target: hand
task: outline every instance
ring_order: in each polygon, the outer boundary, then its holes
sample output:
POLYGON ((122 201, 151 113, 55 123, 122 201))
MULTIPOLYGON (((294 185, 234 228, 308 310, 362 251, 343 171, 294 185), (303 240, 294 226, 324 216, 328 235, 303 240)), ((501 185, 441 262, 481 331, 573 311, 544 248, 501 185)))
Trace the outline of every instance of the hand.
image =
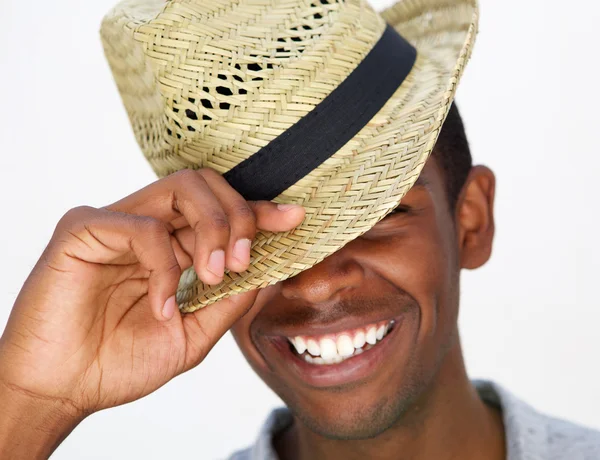
POLYGON ((269 231, 289 231, 303 221, 304 211, 300 206, 280 207, 272 202, 247 202, 217 173, 209 169, 180 171, 157 181, 117 202, 99 209, 83 206, 69 210, 58 223, 49 243, 20 291, 0 343, 0 385, 41 404, 50 404, 69 416, 82 419, 90 413, 138 399, 154 391, 174 377, 200 363, 219 339, 253 304, 257 290, 230 297, 190 314, 180 315, 174 297, 182 271, 193 265, 200 279, 209 285, 222 281, 224 266, 235 272, 245 271, 249 263, 249 247, 257 228, 269 231))

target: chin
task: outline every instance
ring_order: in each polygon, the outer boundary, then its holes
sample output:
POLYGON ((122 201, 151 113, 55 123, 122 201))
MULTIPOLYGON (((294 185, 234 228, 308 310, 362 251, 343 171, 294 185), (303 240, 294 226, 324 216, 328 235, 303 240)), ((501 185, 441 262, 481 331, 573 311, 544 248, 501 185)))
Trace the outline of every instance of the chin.
MULTIPOLYGON (((377 437, 391 428, 403 424, 406 415, 414 405, 424 386, 415 369, 409 369, 413 372, 404 373, 402 379, 381 379, 381 381, 368 381, 336 388, 330 387, 325 390, 320 389, 292 388, 279 380, 275 382, 272 374, 270 379, 263 379, 278 395, 290 410, 297 421, 307 429, 325 438, 335 440, 354 440, 369 439, 377 437)), ((397 372, 396 377, 403 373, 397 372)))
POLYGON ((290 402, 288 406, 294 415, 306 428, 323 437, 334 440, 357 440, 374 438, 400 423, 403 417, 412 404, 413 398, 410 392, 400 391, 400 393, 384 397, 379 392, 379 397, 370 401, 366 400, 361 394, 354 394, 350 392, 344 392, 334 396, 329 395, 319 404, 302 404, 290 402))

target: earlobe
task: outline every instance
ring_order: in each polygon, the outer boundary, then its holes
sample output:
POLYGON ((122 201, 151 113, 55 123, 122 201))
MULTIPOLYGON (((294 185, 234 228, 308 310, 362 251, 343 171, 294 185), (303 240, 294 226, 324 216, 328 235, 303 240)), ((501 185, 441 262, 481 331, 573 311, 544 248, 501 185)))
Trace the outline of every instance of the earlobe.
POLYGON ((460 195, 456 210, 456 218, 458 242, 460 255, 461 268, 474 269, 480 267, 490 259, 495 228, 493 210, 495 194, 495 175, 490 169, 484 166, 475 166, 471 170, 460 195))

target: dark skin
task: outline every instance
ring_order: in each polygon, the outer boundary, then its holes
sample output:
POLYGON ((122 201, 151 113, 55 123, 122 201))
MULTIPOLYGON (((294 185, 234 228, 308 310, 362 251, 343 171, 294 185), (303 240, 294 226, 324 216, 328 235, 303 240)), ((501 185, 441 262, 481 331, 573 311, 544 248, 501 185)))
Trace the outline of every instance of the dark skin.
POLYGON ((506 454, 501 414, 481 401, 466 374, 457 327, 460 270, 478 268, 490 258, 494 233, 493 209, 495 186, 495 177, 487 167, 473 167, 453 212, 449 206, 442 172, 432 156, 425 166, 418 182, 402 200, 401 206, 369 231, 312 268, 294 277, 260 291, 252 309, 233 326, 232 332, 245 357, 256 372, 281 398, 294 414, 294 423, 276 438, 274 445, 282 460, 354 459, 504 459, 506 454), (286 361, 275 350, 269 339, 283 331, 310 331, 311 326, 335 323, 353 315, 365 321, 396 319, 402 328, 392 339, 391 351, 381 366, 360 381, 328 388, 314 388, 293 376, 286 361))
POLYGON ((181 315, 174 300, 182 271, 192 266, 206 284, 219 284, 225 269, 243 273, 250 263, 249 244, 259 230, 284 233, 299 225, 306 215, 303 207, 246 201, 215 170, 183 170, 158 180, 116 202, 100 208, 81 206, 69 210, 59 221, 50 240, 19 293, 0 341, 0 458, 22 459, 47 458, 70 432, 92 413, 142 398, 180 374, 199 365, 226 331, 230 329, 254 370, 287 403, 294 415, 294 423, 273 442, 282 459, 489 459, 505 459, 501 414, 483 404, 466 376, 457 330, 460 269, 479 267, 489 259, 494 231, 493 210, 495 178, 487 167, 473 167, 453 212, 448 205, 443 178, 433 155, 396 212, 310 270, 268 288, 233 295, 188 315, 181 315), (294 378, 290 357, 308 368, 317 369, 293 355, 284 336, 302 335, 323 327, 342 329, 392 319, 398 322, 380 344, 335 366, 320 367, 334 377, 325 385, 294 378), (340 369, 349 368, 363 362, 365 368, 348 381, 340 369))

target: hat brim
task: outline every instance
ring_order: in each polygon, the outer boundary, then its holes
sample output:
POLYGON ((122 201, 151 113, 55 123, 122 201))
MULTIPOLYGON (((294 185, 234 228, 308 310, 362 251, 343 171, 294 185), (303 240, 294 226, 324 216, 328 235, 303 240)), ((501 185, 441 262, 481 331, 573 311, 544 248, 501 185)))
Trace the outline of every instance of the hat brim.
POLYGON ((181 277, 176 297, 181 312, 191 312, 234 294, 265 287, 286 279, 312 267, 370 229, 396 207, 415 182, 434 146, 455 94, 456 88, 472 50, 478 26, 478 8, 475 0, 454 1, 442 0, 402 0, 379 14, 417 49, 417 60, 406 80, 382 108, 360 132, 329 159, 276 198, 276 202, 301 204, 307 211, 303 224, 291 231, 278 233, 259 231, 252 245, 250 268, 242 273, 226 272, 222 283, 212 286, 206 285, 199 280, 192 266, 181 277))

